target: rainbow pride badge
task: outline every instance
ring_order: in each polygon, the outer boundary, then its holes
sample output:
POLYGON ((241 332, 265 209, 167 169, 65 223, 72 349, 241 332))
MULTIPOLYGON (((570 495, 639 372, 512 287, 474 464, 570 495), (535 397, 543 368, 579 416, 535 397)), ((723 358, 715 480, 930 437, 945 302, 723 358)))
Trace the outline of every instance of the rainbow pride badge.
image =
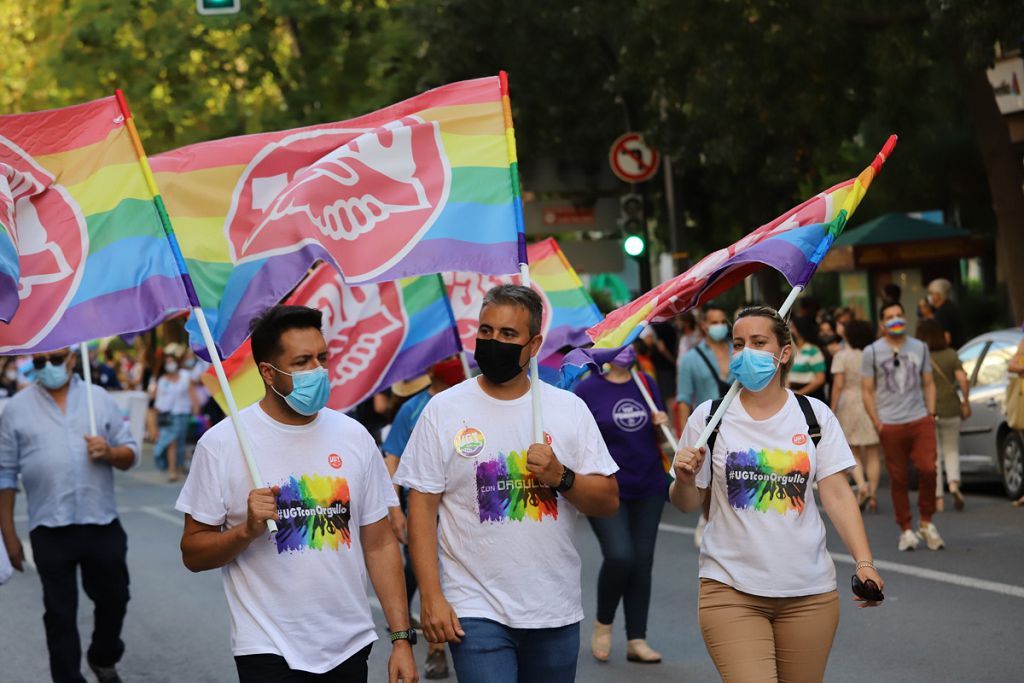
POLYGON ((456 452, 463 457, 470 458, 476 457, 483 450, 486 440, 484 433, 477 429, 472 427, 465 427, 457 432, 454 439, 454 444, 456 452))

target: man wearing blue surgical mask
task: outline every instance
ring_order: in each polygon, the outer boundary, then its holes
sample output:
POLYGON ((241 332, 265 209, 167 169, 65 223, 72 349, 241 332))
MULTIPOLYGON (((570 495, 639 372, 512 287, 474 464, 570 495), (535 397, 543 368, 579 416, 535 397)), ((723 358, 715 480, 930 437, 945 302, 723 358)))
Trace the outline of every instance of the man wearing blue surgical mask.
POLYGON ((729 367, 731 331, 726 310, 715 304, 708 304, 702 312, 700 326, 704 336, 703 341, 686 353, 680 360, 677 386, 678 424, 685 424, 694 407, 706 401, 719 398, 725 394, 733 380, 729 367))
MULTIPOLYGON (((704 402, 723 397, 735 379, 729 366, 731 353, 731 329, 725 309, 713 303, 708 303, 702 311, 700 325, 704 338, 698 345, 691 349, 680 359, 677 386, 677 424, 685 425, 694 408, 704 402)), ((707 519, 703 515, 698 522, 694 538, 695 546, 699 548, 707 519)))
POLYGON ((240 412, 241 423, 255 447, 254 457, 268 487, 254 489, 233 426, 225 420, 209 430, 197 444, 190 473, 175 507, 186 515, 181 546, 184 565, 195 572, 221 567, 232 625, 232 648, 240 681, 304 680, 323 673, 326 680, 367 681, 367 656, 376 637, 363 579, 370 577, 391 630, 389 681, 417 681, 400 551, 388 520, 388 508, 399 505, 384 463, 372 437, 358 422, 326 407, 330 394, 327 344, 321 331, 322 312, 303 306, 274 306, 253 323, 251 353, 267 391, 262 401, 240 412), (274 520, 280 530, 273 536, 267 531, 267 520, 274 520))
POLYGON ((138 463, 139 449, 117 404, 102 387, 87 385, 73 373, 77 355, 66 348, 33 356, 35 382, 11 399, 0 421, 0 529, 13 567, 22 571, 26 556, 15 532, 13 514, 19 475, 26 494, 31 546, 44 593, 44 620, 52 680, 85 683, 81 671, 81 645, 77 626, 79 570, 85 592, 95 604, 95 625, 86 660, 101 683, 120 681, 115 666, 125 651, 120 635, 129 597, 125 533, 118 520, 114 492, 113 469, 127 470, 138 463), (91 435, 86 391, 92 393, 97 435, 91 435))

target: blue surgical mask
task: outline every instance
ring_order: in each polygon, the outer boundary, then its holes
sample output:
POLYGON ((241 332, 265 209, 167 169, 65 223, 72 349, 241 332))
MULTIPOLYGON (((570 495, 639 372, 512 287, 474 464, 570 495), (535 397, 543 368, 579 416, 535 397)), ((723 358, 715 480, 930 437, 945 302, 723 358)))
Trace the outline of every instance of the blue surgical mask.
POLYGON ((742 386, 750 391, 757 392, 765 388, 776 374, 778 369, 777 359, 770 352, 745 348, 739 352, 732 355, 729 366, 732 373, 742 386))
POLYGON ((62 363, 55 366, 48 362, 42 369, 36 371, 35 375, 40 384, 47 389, 54 390, 59 389, 68 383, 69 379, 69 374, 66 365, 62 363))
POLYGON ((726 340, 729 335, 729 325, 724 323, 720 323, 716 324, 708 325, 708 334, 711 339, 716 342, 720 342, 726 340))
POLYGON ((288 406, 299 414, 307 417, 315 415, 326 406, 330 395, 329 375, 326 369, 322 367, 307 371, 288 373, 270 365, 277 371, 292 377, 293 389, 287 396, 281 394, 271 385, 273 391, 283 398, 288 406))

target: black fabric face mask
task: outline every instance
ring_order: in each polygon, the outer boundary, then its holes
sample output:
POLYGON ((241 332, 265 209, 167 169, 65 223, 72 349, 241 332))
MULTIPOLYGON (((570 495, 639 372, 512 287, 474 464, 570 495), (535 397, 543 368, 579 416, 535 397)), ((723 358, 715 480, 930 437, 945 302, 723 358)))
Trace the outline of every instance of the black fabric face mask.
POLYGON ((502 342, 494 339, 477 339, 474 358, 482 373, 488 380, 496 384, 502 384, 515 378, 523 369, 526 365, 520 365, 520 359, 522 352, 526 345, 502 342))

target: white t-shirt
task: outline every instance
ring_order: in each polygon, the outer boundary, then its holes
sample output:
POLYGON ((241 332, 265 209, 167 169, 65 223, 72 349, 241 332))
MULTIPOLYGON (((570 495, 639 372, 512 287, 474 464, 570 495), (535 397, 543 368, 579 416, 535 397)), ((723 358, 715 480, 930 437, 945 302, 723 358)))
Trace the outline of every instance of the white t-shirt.
MULTIPOLYGON (((540 484, 526 468, 527 448, 533 443, 531 394, 507 402, 486 395, 474 377, 436 395, 428 402, 415 427, 396 474, 397 484, 426 493, 442 493, 439 510, 439 542, 443 593, 459 617, 487 618, 514 628, 552 628, 579 622, 583 617, 581 598, 581 563, 573 541, 577 509, 562 496, 540 484)), ((544 426, 558 461, 579 474, 613 475, 617 468, 586 405, 574 394, 542 383, 544 426)))
MULTIPOLYGON (((279 532, 272 538, 267 532, 222 569, 232 626, 232 651, 235 656, 266 653, 282 655, 291 668, 321 674, 337 666, 377 638, 366 594, 366 572, 360 541, 360 527, 382 520, 398 502, 379 451, 366 429, 347 416, 325 408, 309 426, 290 426, 274 421, 256 404, 242 411, 241 418, 255 447, 258 466, 267 482, 282 487, 278 496, 279 532)), ((189 475, 175 507, 201 523, 229 528, 246 522, 247 496, 253 486, 233 428, 226 420, 206 432, 196 447, 189 475)))
POLYGON ((190 391, 192 380, 188 370, 180 370, 176 379, 172 379, 168 376, 162 376, 157 381, 154 408, 159 412, 168 412, 172 414, 192 414, 192 403, 190 391))
MULTIPOLYGON (((751 418, 738 398, 731 404, 720 427, 712 459, 707 457, 696 479, 697 488, 706 489, 713 483, 709 520, 701 543, 699 576, 724 583, 744 593, 768 597, 790 597, 822 594, 836 589, 835 567, 826 550, 825 526, 818 511, 811 484, 856 465, 838 420, 828 408, 814 397, 809 399, 823 435, 816 449, 808 434, 807 422, 792 391, 782 411, 764 421, 751 418)), ((695 444, 706 424, 711 401, 700 404, 688 420, 682 438, 682 444, 695 444)))

